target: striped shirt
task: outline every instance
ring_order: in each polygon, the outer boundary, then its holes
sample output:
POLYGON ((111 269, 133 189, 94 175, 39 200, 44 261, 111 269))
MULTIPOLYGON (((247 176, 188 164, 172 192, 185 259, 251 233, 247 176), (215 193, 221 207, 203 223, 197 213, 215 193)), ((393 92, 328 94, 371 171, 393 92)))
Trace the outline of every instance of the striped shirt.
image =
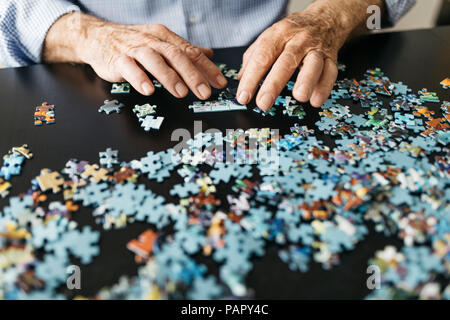
MULTIPOLYGON (((0 0, 0 64, 11 67, 27 65, 40 62, 43 44, 48 30, 57 19, 67 13, 74 11, 81 11, 119 24, 149 24, 158 23, 163 24, 173 31, 194 44, 206 47, 216 48, 248 45, 263 31, 286 14, 288 0, 107 0, 0 0)), ((387 5, 389 21, 392 25, 414 5, 415 0, 385 0, 387 5)))

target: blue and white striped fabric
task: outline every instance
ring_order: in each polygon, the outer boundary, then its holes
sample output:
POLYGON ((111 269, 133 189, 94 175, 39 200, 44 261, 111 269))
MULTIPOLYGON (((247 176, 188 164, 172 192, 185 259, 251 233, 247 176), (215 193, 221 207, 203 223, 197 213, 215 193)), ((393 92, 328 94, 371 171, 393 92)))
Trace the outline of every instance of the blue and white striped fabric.
MULTIPOLYGON (((215 48, 247 45, 269 26, 285 15, 287 6, 289 0, 108 0, 0 0, 0 64, 7 66, 22 66, 40 62, 42 49, 45 37, 50 27, 58 18, 67 13, 80 10, 107 20, 122 24, 147 24, 160 23, 165 25, 171 30, 195 44, 206 47, 215 48)), ((391 23, 395 23, 403 14, 413 6, 415 0, 386 0, 391 23)))
POLYGON ((385 1, 388 11, 389 20, 392 24, 393 25, 397 23, 402 17, 405 13, 409 11, 415 4, 417 0, 385 0, 385 1))

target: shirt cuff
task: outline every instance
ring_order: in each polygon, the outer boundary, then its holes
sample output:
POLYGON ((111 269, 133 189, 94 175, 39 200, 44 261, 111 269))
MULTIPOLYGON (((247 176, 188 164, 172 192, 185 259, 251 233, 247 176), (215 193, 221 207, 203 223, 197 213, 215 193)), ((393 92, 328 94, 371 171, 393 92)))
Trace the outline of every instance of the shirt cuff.
POLYGON ((64 0, 43 0, 45 1, 33 2, 33 8, 28 8, 21 20, 20 21, 22 25, 18 26, 18 30, 21 30, 20 34, 22 38, 19 42, 25 45, 26 54, 34 63, 40 63, 44 42, 48 32, 51 27, 59 18, 68 13, 76 11, 81 11, 79 7, 68 1, 64 0))

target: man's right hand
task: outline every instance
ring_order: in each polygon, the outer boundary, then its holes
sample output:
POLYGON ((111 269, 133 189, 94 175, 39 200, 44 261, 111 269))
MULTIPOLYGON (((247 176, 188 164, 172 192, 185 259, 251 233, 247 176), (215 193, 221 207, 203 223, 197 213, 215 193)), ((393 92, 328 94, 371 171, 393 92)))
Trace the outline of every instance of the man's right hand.
POLYGON ((129 26, 110 23, 91 16, 76 12, 64 16, 55 22, 48 32, 44 46, 43 59, 47 62, 76 62, 89 64, 102 79, 112 82, 118 82, 127 81, 139 92, 144 95, 151 95, 155 89, 145 70, 153 76, 175 97, 181 98, 187 95, 189 88, 199 99, 208 99, 211 94, 210 85, 216 88, 226 87, 227 81, 215 64, 209 59, 213 53, 211 49, 195 46, 171 31, 163 25, 139 25, 129 26))

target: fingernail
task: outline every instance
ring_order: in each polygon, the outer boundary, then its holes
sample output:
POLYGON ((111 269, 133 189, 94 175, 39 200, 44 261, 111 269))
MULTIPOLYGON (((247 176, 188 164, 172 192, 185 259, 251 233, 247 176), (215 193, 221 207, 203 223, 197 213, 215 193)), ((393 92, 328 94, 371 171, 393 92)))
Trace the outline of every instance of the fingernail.
POLYGON ((144 82, 141 86, 142 89, 145 95, 151 95, 153 93, 153 89, 151 85, 148 82, 144 82))
POLYGON ((209 88, 206 84, 202 83, 197 88, 201 96, 201 98, 206 99, 210 96, 210 92, 211 93, 209 88))
POLYGON ((227 81, 224 76, 220 74, 219 76, 218 74, 216 81, 217 79, 217 83, 221 86, 225 86, 227 83, 227 81))
POLYGON ((244 105, 248 103, 249 101, 249 95, 246 91, 242 91, 239 95, 237 101, 238 99, 238 102, 244 105))
POLYGON ((188 93, 188 89, 187 88, 183 83, 179 82, 175 85, 175 90, 177 94, 179 97, 183 97, 188 93))
POLYGON ((259 104, 258 104, 262 109, 267 110, 271 108, 273 104, 274 100, 273 96, 269 93, 265 93, 259 100, 259 104))

